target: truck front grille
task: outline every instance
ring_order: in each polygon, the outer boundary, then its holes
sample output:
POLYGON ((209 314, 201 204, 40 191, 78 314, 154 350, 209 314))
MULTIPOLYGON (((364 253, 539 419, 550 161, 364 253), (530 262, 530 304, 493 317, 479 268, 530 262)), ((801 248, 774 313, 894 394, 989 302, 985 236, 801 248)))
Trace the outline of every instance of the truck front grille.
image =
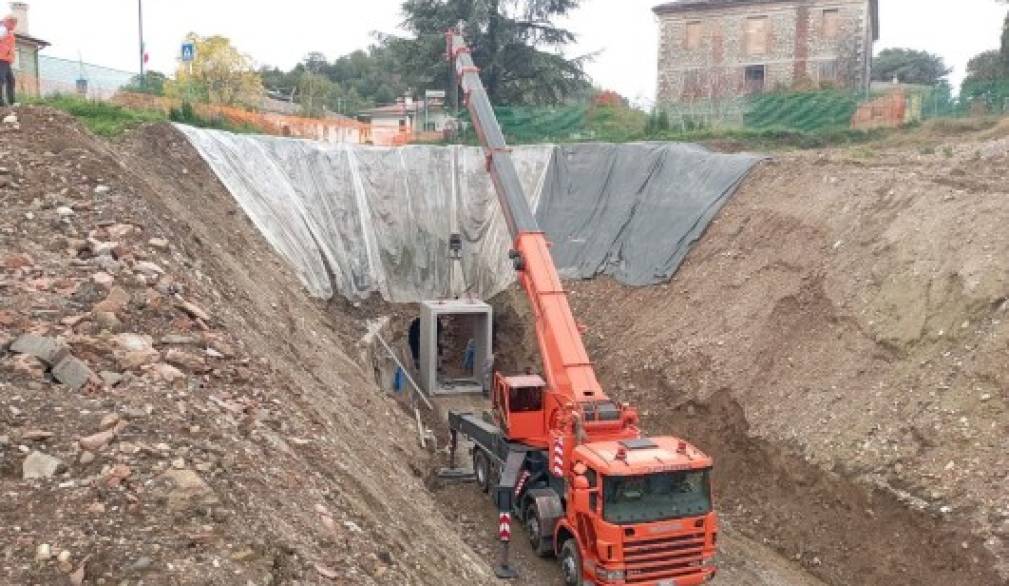
POLYGON ((626 582, 631 584, 636 583, 654 581, 693 574, 701 571, 703 564, 702 554, 706 536, 702 531, 674 537, 626 542, 624 546, 624 558, 626 566, 626 582))

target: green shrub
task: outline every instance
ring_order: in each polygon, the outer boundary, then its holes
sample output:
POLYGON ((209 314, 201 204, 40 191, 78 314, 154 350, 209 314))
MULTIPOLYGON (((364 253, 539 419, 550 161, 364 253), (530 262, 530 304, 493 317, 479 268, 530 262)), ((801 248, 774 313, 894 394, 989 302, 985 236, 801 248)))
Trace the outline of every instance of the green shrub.
POLYGON ((165 116, 162 112, 151 110, 136 110, 126 108, 106 102, 90 100, 72 95, 55 95, 53 96, 31 101, 34 103, 51 107, 64 111, 78 118, 89 130, 95 134, 108 137, 116 136, 131 128, 147 123, 165 121, 165 116))

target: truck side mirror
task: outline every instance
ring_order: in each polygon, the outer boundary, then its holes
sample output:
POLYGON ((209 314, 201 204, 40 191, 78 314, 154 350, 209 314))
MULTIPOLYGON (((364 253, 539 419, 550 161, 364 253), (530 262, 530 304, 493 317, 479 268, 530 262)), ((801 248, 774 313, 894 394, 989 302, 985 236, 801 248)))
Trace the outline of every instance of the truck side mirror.
POLYGON ((576 512, 591 512, 590 499, 590 489, 588 479, 582 474, 574 476, 572 483, 572 497, 576 512))

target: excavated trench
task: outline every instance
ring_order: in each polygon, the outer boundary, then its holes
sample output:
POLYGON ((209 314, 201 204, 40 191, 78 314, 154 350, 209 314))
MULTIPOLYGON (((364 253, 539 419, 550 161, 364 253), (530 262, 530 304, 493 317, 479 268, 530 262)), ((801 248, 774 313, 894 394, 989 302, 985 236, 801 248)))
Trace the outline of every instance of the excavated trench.
MULTIPOLYGON (((725 547, 719 584, 745 585, 882 584, 1003 584, 983 541, 962 524, 926 511, 914 511, 893 496, 858 479, 842 462, 829 471, 804 459, 798 446, 756 435, 748 412, 747 389, 727 385, 699 400, 668 386, 667 377, 642 365, 616 364, 625 348, 595 339, 589 345, 605 389, 619 401, 629 386, 636 388, 637 406, 643 413, 643 428, 651 433, 684 436, 716 458, 715 490, 725 527, 725 547)), ((471 486, 447 485, 431 479, 428 484, 446 517, 457 527, 464 540, 486 560, 494 556, 494 512, 490 502, 471 486)), ((512 287, 494 298, 496 367, 509 372, 537 364, 530 320, 522 295, 512 287)), ((515 548, 523 584, 551 584, 559 581, 554 562, 535 559, 524 545, 515 548)), ((376 304, 373 314, 391 316, 384 330, 401 355, 406 351, 406 327, 415 312, 411 306, 376 304)), ((631 323, 635 315, 646 308, 624 303, 605 317, 631 323)), ((383 392, 389 391, 389 366, 376 366, 376 381, 383 392)), ((426 416, 424 423, 441 435, 440 445, 444 445, 444 428, 436 417, 426 416)), ((590 313, 577 315, 593 328, 602 317, 590 313)), ((493 266, 488 265, 483 284, 493 290, 493 266)), ((404 429, 413 429, 412 410, 402 418, 404 429)), ((440 456, 431 457, 430 471, 444 464, 440 456)), ((369 288, 368 277, 346 286, 369 288)), ((725 290, 726 305, 737 291, 725 290)), ((594 285, 579 283, 578 290, 594 285)))
MULTIPOLYGON (((642 425, 647 434, 683 436, 715 457, 714 489, 727 540, 723 540, 722 571, 715 584, 756 585, 858 584, 869 585, 913 584, 941 586, 952 584, 1002 584, 990 555, 963 552, 984 552, 983 542, 966 530, 931 514, 910 509, 892 495, 853 480, 847 469, 825 470, 805 460, 793 446, 774 444, 751 434, 746 413, 732 389, 723 389, 704 401, 686 400, 668 404, 650 403, 636 405, 644 414, 642 425)), ((538 366, 535 341, 522 292, 514 288, 492 299, 495 315, 495 347, 501 368, 508 373, 538 366)), ((461 487, 431 482, 439 499, 467 537, 487 554, 492 556, 494 511, 490 501, 471 486, 461 487)), ((677 397, 678 390, 663 387, 659 373, 625 366, 632 374, 629 380, 618 381, 601 370, 601 382, 612 396, 621 399, 618 388, 630 386, 660 396, 677 397)), ((524 543, 517 548, 518 563, 536 576, 520 584, 560 583, 554 560, 538 560, 524 543)), ((609 361, 608 347, 595 345, 593 359, 601 364, 609 361)), ((630 316, 637 308, 623 307, 630 316)))
MULTIPOLYGON (((804 460, 792 446, 774 444, 752 435, 745 411, 731 389, 724 389, 704 401, 682 400, 674 404, 638 403, 646 433, 683 436, 715 457, 714 488, 724 529, 718 585, 731 586, 867 585, 916 584, 931 585, 1000 583, 989 556, 965 557, 964 550, 984 551, 977 537, 927 513, 913 511, 893 496, 852 480, 845 469, 825 470, 804 460)), ((496 512, 489 498, 470 484, 442 481, 435 472, 446 463, 447 427, 439 414, 420 409, 425 427, 433 431, 442 449, 432 455, 427 484, 445 514, 475 551, 490 561, 496 554, 496 512)), ((523 372, 528 366, 538 371, 540 367, 523 294, 514 287, 490 300, 495 311, 494 342, 498 368, 505 372, 523 372)), ((530 585, 561 583, 556 560, 537 558, 518 530, 512 560, 522 575, 515 584, 530 585)), ((405 362, 408 354, 407 329, 417 306, 396 304, 376 311, 388 315, 380 332, 405 362)), ((628 380, 612 381, 604 369, 601 382, 619 400, 621 387, 629 386, 661 396, 678 396, 678 391, 655 383, 663 378, 648 370, 637 371, 628 380)), ((396 366, 381 348, 373 347, 376 381, 380 388, 390 391, 396 366)), ((407 391, 399 394, 406 418, 415 416, 407 391)), ((594 360, 607 363, 607 348, 596 346, 594 360)), ((478 397, 462 403, 477 410, 484 406, 478 397)), ((437 409, 449 408, 435 399, 437 409)), ((636 309, 626 307, 629 316, 636 309)))

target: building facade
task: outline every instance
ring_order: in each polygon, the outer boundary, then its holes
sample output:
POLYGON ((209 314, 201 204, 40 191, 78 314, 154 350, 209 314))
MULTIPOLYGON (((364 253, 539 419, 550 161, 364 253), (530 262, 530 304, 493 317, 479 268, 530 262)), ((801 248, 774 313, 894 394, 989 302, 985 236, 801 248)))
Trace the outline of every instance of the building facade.
POLYGON ((771 90, 837 88, 866 91, 870 85, 873 44, 879 37, 878 0, 682 0, 656 6, 653 10, 658 18, 659 40, 657 99, 659 105, 739 97, 771 90))
POLYGON ((18 18, 18 22, 15 32, 15 59, 12 65, 17 85, 16 90, 18 95, 38 96, 40 92, 40 59, 39 52, 50 44, 30 35, 28 18, 29 5, 24 2, 10 2, 10 13, 18 18))
POLYGON ((407 144, 418 140, 437 140, 443 137, 445 133, 456 128, 457 120, 445 110, 443 99, 414 100, 411 96, 398 99, 396 104, 379 107, 363 111, 359 115, 359 119, 370 125, 372 144, 386 146, 407 144))

